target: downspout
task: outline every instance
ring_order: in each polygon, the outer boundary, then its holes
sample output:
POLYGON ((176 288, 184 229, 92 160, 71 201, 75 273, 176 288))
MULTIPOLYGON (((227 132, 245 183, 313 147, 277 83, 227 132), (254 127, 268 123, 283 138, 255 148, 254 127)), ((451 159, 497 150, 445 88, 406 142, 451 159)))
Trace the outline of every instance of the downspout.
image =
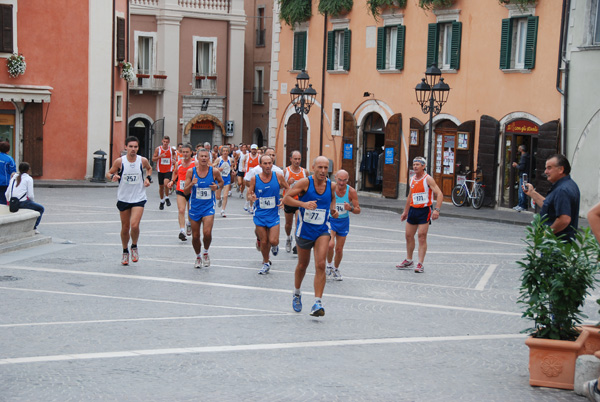
POLYGON ((563 6, 561 16, 561 29, 559 43, 558 63, 557 68, 556 89, 563 97, 563 104, 562 108, 563 120, 562 125, 563 129, 561 133, 561 151, 565 156, 567 153, 567 143, 566 139, 567 135, 568 119, 568 93, 569 71, 569 67, 570 61, 566 59, 566 43, 568 28, 570 17, 571 0, 563 0, 563 6), (564 61, 564 69, 562 69, 564 73, 564 89, 561 88, 561 66, 564 61))
POLYGON ((322 74, 321 99, 321 107, 320 130, 320 139, 319 156, 323 155, 323 142, 324 120, 324 115, 325 111, 324 108, 325 86, 326 71, 327 39, 327 26, 328 16, 326 12, 324 15, 324 22, 323 45, 322 70, 322 74))
MULTIPOLYGON (((228 117, 229 91, 228 93, 229 87, 229 76, 230 60, 229 53, 230 55, 231 44, 230 40, 231 40, 230 34, 231 26, 231 21, 227 21, 227 41, 228 47, 226 53, 226 85, 224 101, 224 123, 227 124, 226 122, 229 120, 228 117)), ((227 133, 222 133, 223 141, 227 133)), ((243 131, 242 133, 242 139, 243 137, 243 131)), ((243 103, 243 97, 242 100, 243 103)))
MULTIPOLYGON (((130 3, 131 2, 127 1, 127 22, 126 39, 127 37, 126 44, 126 57, 128 60, 130 53, 130 20, 131 22, 130 15, 130 3)), ((129 83, 130 82, 126 81, 126 95, 124 99, 126 103, 126 114, 125 119, 126 127, 125 125, 126 133, 126 139, 129 135, 129 106, 130 108, 129 101, 129 83)))
POLYGON ((113 35, 112 46, 112 50, 110 58, 111 72, 111 104, 110 108, 111 112, 110 125, 110 135, 109 158, 109 163, 112 163, 113 159, 114 125, 114 105, 115 83, 115 68, 114 64, 115 50, 115 31, 116 9, 116 0, 113 0, 112 19, 112 31, 113 35))

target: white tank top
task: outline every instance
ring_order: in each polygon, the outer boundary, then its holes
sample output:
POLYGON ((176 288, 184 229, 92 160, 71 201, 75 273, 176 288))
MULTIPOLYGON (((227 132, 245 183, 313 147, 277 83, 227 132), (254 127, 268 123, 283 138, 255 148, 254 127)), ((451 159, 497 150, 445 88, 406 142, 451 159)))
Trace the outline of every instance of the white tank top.
POLYGON ((137 203, 147 199, 146 192, 144 185, 144 170, 142 164, 142 157, 138 154, 135 162, 129 162, 126 155, 121 157, 121 161, 122 167, 120 173, 121 178, 119 182, 117 197, 118 201, 129 203, 137 203))

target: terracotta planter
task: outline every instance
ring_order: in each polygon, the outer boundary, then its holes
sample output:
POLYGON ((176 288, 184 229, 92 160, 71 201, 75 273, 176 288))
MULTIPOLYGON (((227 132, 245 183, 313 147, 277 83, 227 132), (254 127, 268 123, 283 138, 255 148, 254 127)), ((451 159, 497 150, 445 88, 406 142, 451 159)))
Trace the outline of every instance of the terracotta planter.
POLYGON ((576 359, 583 347, 589 335, 589 331, 585 331, 574 341, 566 341, 552 340, 529 337, 525 342, 530 350, 529 368, 530 374, 530 385, 572 390, 574 387, 574 376, 576 359))
POLYGON ((600 327, 596 326, 588 325, 583 325, 580 327, 582 332, 587 332, 588 335, 579 354, 584 355, 588 354, 590 355, 594 354, 600 350, 600 327))

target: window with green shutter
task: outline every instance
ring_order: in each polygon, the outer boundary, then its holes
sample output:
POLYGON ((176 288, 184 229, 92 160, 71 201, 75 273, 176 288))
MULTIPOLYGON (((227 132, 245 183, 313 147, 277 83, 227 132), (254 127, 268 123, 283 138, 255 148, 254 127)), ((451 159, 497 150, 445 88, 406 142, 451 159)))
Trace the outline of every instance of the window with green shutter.
POLYGON ((533 69, 535 65, 536 54, 537 34, 539 17, 533 16, 524 16, 522 17, 515 17, 502 20, 500 55, 500 69, 506 70, 511 69, 533 69))
POLYGON ((452 22, 447 22, 433 23, 428 25, 427 58, 426 68, 434 65, 443 70, 453 69, 457 71, 460 67, 460 58, 462 34, 462 23, 457 21, 452 22))
POLYGON ((348 29, 329 31, 327 34, 327 71, 349 71, 350 67, 351 34, 350 29, 348 29))
POLYGON ((293 61, 293 69, 298 71, 306 69, 306 65, 307 33, 305 30, 300 32, 295 32, 294 35, 293 61))
POLYGON ((404 48, 405 26, 401 25, 394 25, 378 28, 377 57, 377 70, 402 70, 404 63, 404 48))

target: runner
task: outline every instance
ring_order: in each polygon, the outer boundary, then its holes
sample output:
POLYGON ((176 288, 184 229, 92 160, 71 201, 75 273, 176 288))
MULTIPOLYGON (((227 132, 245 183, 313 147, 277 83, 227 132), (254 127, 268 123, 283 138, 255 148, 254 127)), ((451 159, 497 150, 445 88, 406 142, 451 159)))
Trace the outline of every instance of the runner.
POLYGON ((260 240, 260 248, 263 258, 263 265, 261 269, 258 273, 264 275, 269 272, 271 265, 269 258, 269 250, 276 256, 279 250, 280 219, 278 210, 280 206, 280 188, 289 189, 289 187, 285 181, 282 174, 273 172, 273 159, 268 155, 263 155, 260 161, 261 172, 251 178, 248 190, 250 199, 255 205, 254 222, 256 226, 255 232, 260 240))
POLYGON ((212 229, 214 221, 215 205, 215 198, 214 191, 223 187, 223 181, 220 172, 209 165, 209 158, 210 151, 204 148, 200 148, 197 155, 198 164, 193 168, 187 170, 184 191, 185 194, 191 194, 190 201, 189 214, 192 230, 192 245, 197 256, 194 268, 210 267, 210 260, 208 250, 212 240, 212 229), (203 225, 203 247, 201 251, 200 236, 200 226, 203 225))
POLYGON ((218 189, 216 193, 217 205, 221 209, 220 214, 222 217, 226 217, 226 213, 225 211, 227 204, 229 193, 231 186, 231 174, 232 168, 233 158, 229 157, 229 149, 226 145, 221 148, 221 154, 213 165, 216 169, 220 171, 224 183, 224 187, 218 189))
POLYGON ((191 225, 186 214, 186 207, 189 212, 189 202, 190 194, 186 195, 184 192, 185 182, 187 170, 195 166, 195 161, 191 158, 192 152, 192 147, 189 143, 181 148, 182 159, 176 163, 171 180, 168 184, 168 188, 176 188, 178 215, 178 221, 180 229, 180 232, 178 236, 181 241, 187 241, 187 236, 191 236, 191 225))
POLYGON ((407 268, 411 268, 414 264, 412 259, 415 246, 415 241, 414 236, 418 232, 419 247, 418 250, 418 262, 414 270, 417 273, 424 273, 424 268, 423 264, 427 248, 427 235, 430 222, 439 218, 440 208, 443 201, 443 194, 432 177, 425 172, 426 162, 425 157, 416 157, 413 161, 413 168, 415 175, 410 182, 410 190, 405 207, 404 211, 401 216, 401 221, 407 220, 405 234, 407 254, 407 258, 395 267, 400 269, 407 268), (434 192, 436 197, 436 207, 432 210, 433 196, 434 192))
MULTIPOLYGON (((249 181, 251 177, 248 173, 253 168, 259 165, 258 145, 252 144, 250 148, 250 154, 246 155, 246 160, 245 167, 246 167, 244 179, 244 183, 247 188, 249 185, 249 181)), ((247 193, 246 197, 246 201, 244 206, 244 210, 249 212, 251 215, 252 210, 250 202, 247 193)))
MULTIPOLYGON (((182 149, 184 144, 180 142, 180 143, 177 144, 177 148, 175 152, 176 158, 176 162, 180 162, 183 158, 183 156, 182 149)), ((190 148, 191 150, 191 145, 190 148)))
POLYGON ((243 178, 245 174, 246 170, 246 166, 248 153, 246 144, 241 143, 240 146, 239 154, 236 165, 237 167, 237 180, 238 186, 237 191, 240 193, 239 197, 242 198, 244 197, 243 192, 244 194, 245 184, 243 178))
MULTIPOLYGON (((309 172, 300 166, 302 158, 300 151, 294 150, 290 156, 290 163, 292 164, 285 169, 284 176, 290 187, 293 187, 298 180, 309 176, 309 172)), ((297 215, 298 207, 293 207, 286 205, 284 207, 285 218, 286 246, 286 252, 289 253, 293 250, 293 254, 297 254, 297 250, 296 246, 292 247, 292 238, 291 234, 294 218, 297 215)))
POLYGON ((131 256, 133 262, 138 262, 139 258, 138 249, 137 245, 140 231, 139 225, 143 214, 145 204, 147 199, 145 187, 149 187, 152 172, 152 168, 147 159, 137 154, 139 143, 137 137, 131 136, 125 140, 126 150, 127 154, 115 160, 110 169, 106 174, 106 178, 114 182, 119 182, 117 193, 117 207, 120 211, 121 229, 121 238, 123 250, 121 265, 129 265, 129 252, 128 247, 129 241, 131 238, 131 256), (144 180, 144 170, 146 174, 144 180))
POLYGON ((174 153, 171 147, 169 146, 170 140, 169 136, 164 136, 162 140, 162 145, 156 148, 152 158, 153 162, 157 163, 158 176, 159 192, 160 200, 159 209, 164 210, 165 202, 167 206, 172 206, 168 196, 168 191, 165 191, 165 185, 167 185, 171 178, 175 157, 174 153))
POLYGON ((322 305, 322 297, 326 280, 325 270, 328 247, 330 236, 327 221, 330 214, 334 218, 338 217, 332 185, 328 177, 329 160, 323 156, 319 156, 314 161, 312 167, 313 171, 312 175, 297 182, 295 186, 286 193, 283 201, 284 205, 299 207, 299 212, 296 233, 296 243, 298 250, 298 261, 295 271, 295 286, 292 304, 294 311, 300 312, 302 308, 300 288, 310 261, 310 250, 314 247, 314 257, 315 271, 314 286, 315 302, 311 310, 310 316, 325 316, 325 311, 322 305), (294 196, 299 196, 297 201, 294 196))

